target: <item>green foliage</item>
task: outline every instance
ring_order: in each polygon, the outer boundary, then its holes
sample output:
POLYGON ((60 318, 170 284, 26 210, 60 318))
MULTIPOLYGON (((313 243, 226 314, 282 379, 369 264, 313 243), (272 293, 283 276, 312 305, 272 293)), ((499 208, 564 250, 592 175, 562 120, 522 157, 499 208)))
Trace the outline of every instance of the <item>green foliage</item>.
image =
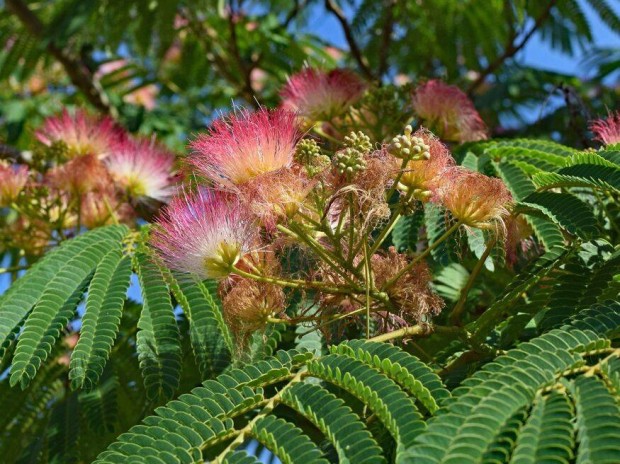
POLYGON ((340 462, 384 462, 379 452, 383 444, 367 429, 376 419, 388 430, 397 446, 395 462, 477 462, 484 457, 504 453, 500 462, 539 462, 539 456, 557 463, 572 456, 596 456, 598 462, 613 462, 620 451, 614 444, 618 417, 617 394, 607 389, 603 371, 620 356, 609 338, 620 325, 620 305, 616 303, 608 308, 596 307, 579 313, 565 325, 519 345, 488 364, 450 393, 435 374, 421 361, 394 346, 358 340, 333 347, 331 354, 320 357, 280 351, 275 358, 228 372, 159 409, 141 425, 133 428, 99 457, 98 462, 125 462, 140 455, 157 457, 175 462, 192 462, 200 449, 209 460, 219 456, 222 462, 236 462, 242 454, 233 450, 251 436, 270 448, 283 462, 324 462, 326 447, 316 445, 324 440, 333 446, 340 462), (312 440, 294 424, 304 423, 294 419, 277 404, 284 405, 313 424, 312 440), (585 424, 575 437, 571 423, 585 424), (413 403, 418 401, 425 407, 423 416, 413 403), (218 443, 231 440, 233 444, 223 449, 218 443))

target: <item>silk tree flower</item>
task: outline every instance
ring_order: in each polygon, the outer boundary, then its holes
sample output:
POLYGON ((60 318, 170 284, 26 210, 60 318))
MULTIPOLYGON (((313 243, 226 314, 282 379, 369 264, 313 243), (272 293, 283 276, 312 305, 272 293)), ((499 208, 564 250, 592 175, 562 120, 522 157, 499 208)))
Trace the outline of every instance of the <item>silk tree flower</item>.
POLYGON ((115 150, 104 162, 112 177, 132 198, 142 201, 152 199, 162 202, 167 202, 175 191, 173 174, 174 154, 153 141, 145 139, 128 139, 115 150))
MULTIPOLYGON (((435 199, 437 190, 442 181, 442 175, 446 169, 454 166, 455 162, 446 146, 428 130, 420 128, 410 137, 420 139, 428 149, 427 158, 415 159, 408 161, 399 180, 398 188, 407 192, 412 191, 414 192, 419 191, 417 198, 422 200, 431 199, 435 199)), ((402 164, 401 159, 395 158, 395 164, 402 164)))
POLYGON ((448 85, 439 80, 431 80, 415 88, 413 95, 413 106, 416 113, 424 122, 444 140, 462 143, 472 141, 484 140, 488 138, 486 126, 471 101, 464 92, 455 86, 448 85))
MULTIPOLYGON (((440 313, 444 306, 444 300, 433 292, 431 287, 432 277, 430 270, 426 262, 421 261, 399 279, 398 285, 391 286, 388 292, 391 300, 396 306, 398 310, 397 316, 408 322, 420 322, 440 313)), ((381 288, 409 264, 406 256, 398 253, 394 247, 390 247, 386 253, 376 254, 371 257, 371 268, 374 275, 377 288, 381 288)))
POLYGON ((440 190, 440 194, 443 205, 451 212, 453 216, 467 226, 482 229, 495 229, 500 228, 505 230, 505 221, 510 214, 509 210, 512 203, 512 197, 502 180, 484 175, 480 173, 468 170, 461 167, 453 167, 445 172, 445 180, 440 190))
POLYGON ((277 223, 293 218, 302 207, 304 202, 316 183, 307 177, 302 169, 285 169, 280 171, 261 176, 245 184, 239 188, 240 196, 250 209, 260 220, 261 224, 269 229, 273 229, 277 223))
POLYGON ((231 116, 215 121, 207 134, 203 134, 190 144, 193 151, 189 161, 196 169, 198 174, 218 185, 229 188, 243 184, 261 175, 277 171, 291 166, 296 145, 301 136, 296 120, 296 115, 292 112, 281 109, 272 111, 262 108, 255 112, 242 110, 231 116))
POLYGON ((594 135, 594 139, 606 145, 620 144, 620 111, 610 112, 607 118, 594 120, 590 124, 590 128, 594 135))
POLYGON ((24 188, 28 180, 29 174, 29 170, 27 166, 21 165, 12 165, 6 162, 0 161, 0 206, 7 206, 17 199, 19 195, 24 188))
POLYGON ((247 334, 265 327, 269 316, 282 313, 285 308, 285 296, 281 286, 244 279, 233 282, 233 286, 222 299, 222 306, 225 320, 235 333, 247 334))
POLYGON ((193 194, 187 194, 174 198, 160 216, 152 237, 152 243, 164 260, 171 268, 194 274, 202 278, 223 278, 230 274, 234 265, 255 246, 257 235, 256 229, 250 213, 239 202, 238 198, 222 192, 201 189, 193 194))
POLYGON ((312 121, 328 121, 343 114, 349 107, 360 99, 366 88, 366 84, 352 71, 341 69, 326 71, 310 68, 306 68, 289 78, 287 83, 280 92, 283 102, 283 107, 297 112, 302 116, 312 121))
POLYGON ((88 192, 105 190, 109 188, 112 180, 108 171, 102 162, 94 155, 85 155, 71 160, 66 163, 52 169, 46 173, 45 180, 48 185, 59 190, 63 190, 68 192, 75 196, 79 196, 88 192))
POLYGON ((69 159, 90 154, 102 159, 110 155, 123 140, 125 135, 122 129, 109 117, 99 118, 90 115, 84 111, 79 110, 72 116, 66 109, 62 114, 47 119, 42 126, 35 133, 36 138, 47 147, 60 147, 63 156, 69 159))

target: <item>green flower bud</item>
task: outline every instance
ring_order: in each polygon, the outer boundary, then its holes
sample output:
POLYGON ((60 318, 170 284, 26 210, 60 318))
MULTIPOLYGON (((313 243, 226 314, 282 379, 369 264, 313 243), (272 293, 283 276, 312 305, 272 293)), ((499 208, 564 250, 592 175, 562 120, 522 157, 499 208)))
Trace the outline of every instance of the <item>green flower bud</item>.
POLYGON ((344 143, 345 147, 351 148, 357 150, 362 153, 367 153, 371 151, 373 147, 369 137, 361 132, 352 132, 344 138, 344 143))

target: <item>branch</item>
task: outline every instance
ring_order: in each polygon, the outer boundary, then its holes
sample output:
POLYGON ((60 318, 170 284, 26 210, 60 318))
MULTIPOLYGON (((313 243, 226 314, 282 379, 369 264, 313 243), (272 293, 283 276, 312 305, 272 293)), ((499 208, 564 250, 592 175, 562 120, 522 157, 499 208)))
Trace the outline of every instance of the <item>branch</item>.
POLYGON ((350 26, 343 12, 337 4, 332 0, 325 0, 325 8, 337 18, 342 28, 351 52, 354 58, 365 77, 371 80, 375 80, 376 79, 369 67, 354 37, 350 26))
POLYGON ((385 20, 383 26, 378 68, 378 75, 380 79, 386 72, 388 67, 389 48, 391 43, 394 26, 394 10, 397 0, 387 0, 387 10, 385 14, 385 20))
POLYGON ((22 156, 23 152, 17 148, 12 146, 0 143, 0 160, 4 159, 5 160, 15 161, 19 161, 22 156))
POLYGON ((254 97, 256 95, 252 85, 251 75, 253 64, 248 67, 244 61, 239 48, 236 24, 235 13, 231 5, 231 9, 228 20, 231 42, 230 46, 232 54, 236 61, 242 77, 243 92, 246 96, 246 100, 256 108, 260 106, 254 97))
POLYGON ((219 39, 216 33, 210 30, 204 25, 202 21, 194 17, 188 9, 182 9, 179 14, 188 21, 189 28, 193 33, 206 52, 206 57, 213 65, 216 72, 225 80, 236 88, 242 98, 251 104, 255 105, 254 94, 249 92, 245 84, 239 81, 236 75, 231 71, 230 66, 227 62, 213 46, 219 39))
POLYGON ((557 0, 550 0, 549 2, 543 11, 535 20, 534 24, 528 32, 524 34, 522 38, 519 42, 515 42, 516 37, 515 33, 511 34, 508 46, 505 49, 503 53, 499 56, 480 72, 478 77, 470 85, 466 91, 470 95, 485 81, 487 77, 493 73, 503 65, 505 61, 518 53, 527 43, 549 16, 552 8, 555 4, 557 0))
MULTIPOLYGON (((81 60, 77 60, 70 56, 63 50, 50 41, 46 46, 47 52, 60 62, 70 79, 73 85, 81 91, 92 105, 100 111, 106 113, 111 113, 111 108, 99 89, 95 84, 91 71, 87 67, 81 60)), ((19 20, 30 34, 44 43, 47 39, 44 35, 45 27, 41 21, 28 7, 22 0, 6 0, 6 6, 19 20)))

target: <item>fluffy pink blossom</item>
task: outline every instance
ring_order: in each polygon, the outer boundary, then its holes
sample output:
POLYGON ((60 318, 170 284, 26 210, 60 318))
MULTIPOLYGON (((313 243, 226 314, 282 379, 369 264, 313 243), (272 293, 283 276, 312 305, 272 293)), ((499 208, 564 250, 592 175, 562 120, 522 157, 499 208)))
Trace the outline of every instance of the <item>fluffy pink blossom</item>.
POLYGON ((128 139, 113 152, 105 161, 107 167, 113 179, 128 192, 131 197, 144 200, 149 198, 164 202, 168 200, 174 192, 173 172, 172 172, 175 155, 153 141, 145 139, 136 140, 128 139))
POLYGON ((490 177, 483 174, 460 167, 453 167, 446 170, 443 175, 444 179, 440 191, 440 196, 445 207, 451 212, 453 216, 467 226, 483 229, 505 229, 505 221, 510 214, 509 210, 512 203, 512 196, 501 179, 490 177))
POLYGON ((23 165, 13 165, 0 161, 0 206, 6 206, 16 199, 27 183, 29 172, 28 167, 23 165))
POLYGON ((328 121, 342 114, 352 104, 359 100, 366 88, 365 83, 352 71, 340 69, 329 71, 324 71, 311 68, 307 68, 290 77, 287 83, 280 92, 283 102, 283 107, 292 110, 313 121, 328 121))
POLYGON ((47 119, 42 126, 35 134, 40 142, 48 146, 60 143, 66 146, 67 150, 65 154, 68 158, 91 154, 101 159, 109 155, 124 138, 124 131, 116 125, 110 117, 98 118, 90 115, 84 111, 79 110, 72 116, 66 109, 62 114, 47 119))
MULTIPOLYGON (((429 131, 421 127, 412 135, 422 140, 429 150, 429 159, 410 160, 403 171, 398 187, 403 190, 410 191, 418 189, 423 192, 431 192, 430 200, 436 200, 438 187, 442 182, 445 170, 455 165, 455 161, 445 145, 429 131)), ((399 159, 395 159, 396 164, 403 162, 399 159)))
POLYGON ((194 274, 203 278, 223 278, 231 272, 231 267, 236 263, 255 246, 257 230, 249 212, 243 208, 236 197, 216 191, 201 189, 196 193, 175 198, 163 212, 153 233, 152 242, 162 258, 171 268, 194 274))
POLYGON ((590 124, 590 128, 594 135, 594 139, 606 145, 619 144, 620 142, 620 111, 610 112, 607 118, 594 120, 590 124))
POLYGON ((203 134, 190 144, 194 154, 188 160, 197 170, 199 174, 217 184, 227 187, 243 184, 258 176, 291 166, 295 147, 301 136, 294 113, 281 109, 272 111, 262 108, 255 112, 242 110, 228 117, 215 121, 207 134, 203 134))
POLYGON ((473 104, 466 94, 457 87, 446 84, 439 80, 431 80, 415 88, 413 95, 413 107, 418 116, 435 132, 444 140, 460 142, 475 141, 487 139, 487 128, 473 104))

